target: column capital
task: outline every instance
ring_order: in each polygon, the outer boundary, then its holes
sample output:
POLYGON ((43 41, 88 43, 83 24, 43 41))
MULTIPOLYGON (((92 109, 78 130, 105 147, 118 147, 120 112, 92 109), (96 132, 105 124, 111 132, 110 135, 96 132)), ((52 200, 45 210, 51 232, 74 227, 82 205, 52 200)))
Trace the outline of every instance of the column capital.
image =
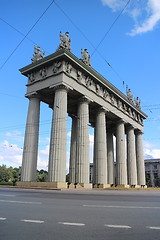
POLYGON ((89 99, 87 96, 83 96, 79 98, 78 101, 81 102, 88 102, 89 103, 93 101, 94 100, 89 99))
POLYGON ((97 113, 102 112, 106 113, 110 111, 108 110, 107 109, 103 107, 99 107, 97 110, 97 113))
POLYGON ((119 119, 118 121, 117 119, 117 124, 122 124, 120 123, 126 124, 125 120, 123 119, 119 119))
POLYGON ((135 129, 135 134, 137 135, 138 134, 142 134, 140 135, 144 134, 144 131, 139 129, 135 129))
POLYGON ((133 125, 129 124, 130 125, 127 125, 126 129, 127 131, 131 130, 135 130, 135 127, 133 125))
POLYGON ((40 98, 40 96, 36 91, 34 92, 33 92, 25 94, 25 97, 29 99, 32 98, 40 98))
POLYGON ((65 84, 59 84, 55 85, 51 85, 49 88, 54 90, 52 91, 55 91, 59 89, 65 89, 68 93, 69 90, 73 90, 74 89, 69 86, 65 84))

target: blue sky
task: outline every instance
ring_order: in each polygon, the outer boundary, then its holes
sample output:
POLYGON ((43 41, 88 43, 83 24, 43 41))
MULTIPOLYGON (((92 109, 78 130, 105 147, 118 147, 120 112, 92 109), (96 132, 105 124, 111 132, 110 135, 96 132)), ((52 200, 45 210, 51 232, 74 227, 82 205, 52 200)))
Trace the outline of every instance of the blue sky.
MULTIPOLYGON (((132 91, 134 98, 138 96, 141 100, 142 110, 148 115, 148 119, 144 123, 144 127, 145 133, 143 137, 145 158, 160 158, 160 85, 159 81, 160 71, 160 0, 112 0, 55 0, 55 2, 48 0, 0 0, 0 25, 1 33, 0 44, 1 48, 0 67, 0 77, 1 81, 0 96, 0 165, 4 164, 15 167, 21 166, 25 126, 28 107, 28 101, 25 97, 27 79, 19 73, 19 69, 31 63, 34 45, 38 45, 46 52, 46 56, 52 53, 57 49, 59 42, 59 33, 68 31, 71 41, 72 53, 80 58, 80 52, 81 48, 87 48, 91 57, 91 66, 125 94, 127 84, 132 91), (107 66, 106 60, 111 66, 107 66)), ((51 124, 52 112, 47 105, 42 103, 41 108, 38 168, 46 168, 48 160, 49 141, 51 124)), ((67 142, 69 147, 70 125, 69 121, 67 132, 67 142)), ((93 142, 93 134, 91 130, 90 134, 91 146, 93 142)), ((67 158, 70 156, 67 151, 67 158)))

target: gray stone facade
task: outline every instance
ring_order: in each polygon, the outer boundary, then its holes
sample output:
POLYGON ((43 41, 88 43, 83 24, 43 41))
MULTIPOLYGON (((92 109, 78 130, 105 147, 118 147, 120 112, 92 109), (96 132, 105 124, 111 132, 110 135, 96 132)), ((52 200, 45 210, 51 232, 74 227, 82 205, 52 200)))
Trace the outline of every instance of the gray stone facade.
POLYGON ((72 119, 72 131, 70 155, 70 183, 69 187, 91 188, 89 169, 89 123, 94 129, 94 158, 93 179, 94 187, 99 187, 103 188, 114 185, 127 186, 145 186, 145 177, 143 153, 142 139, 143 129, 143 121, 147 118, 146 114, 121 92, 106 79, 93 69, 91 66, 75 56, 67 49, 60 47, 56 52, 29 65, 19 70, 28 78, 26 97, 29 99, 29 104, 23 155, 22 174, 22 182, 31 182, 35 181, 35 172, 37 164, 38 141, 39 123, 40 101, 44 102, 53 109, 53 116, 51 126, 51 130, 48 173, 49 171, 49 182, 52 182, 55 187, 68 187, 65 181, 66 167, 66 127, 67 113, 72 119), (116 136, 116 184, 114 181, 114 155, 113 136, 116 136))

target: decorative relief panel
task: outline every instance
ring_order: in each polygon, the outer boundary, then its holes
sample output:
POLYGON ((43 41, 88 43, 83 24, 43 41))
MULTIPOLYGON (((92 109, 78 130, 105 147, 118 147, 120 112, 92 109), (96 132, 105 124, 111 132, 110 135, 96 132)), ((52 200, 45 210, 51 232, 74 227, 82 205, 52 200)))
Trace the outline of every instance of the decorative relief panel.
MULTIPOLYGON (((130 106, 125 102, 119 98, 119 97, 103 86, 102 87, 99 83, 89 76, 87 76, 79 70, 74 69, 75 75, 75 80, 80 83, 87 87, 89 90, 94 92, 118 109, 128 116, 136 121, 140 124, 142 125, 143 123, 143 119, 142 119, 140 114, 136 114, 138 113, 130 106)), ((70 76, 73 69, 72 68, 71 64, 70 64, 67 62, 65 62, 65 69, 66 73, 70 76)))
POLYGON ((28 73, 28 78, 29 82, 34 82, 35 80, 35 73, 33 72, 29 74, 28 73))
POLYGON ((77 80, 80 82, 82 82, 82 72, 78 70, 77 71, 77 80))
POLYGON ((69 62, 65 62, 65 69, 66 73, 70 76, 72 71, 72 67, 70 63, 69 62))
POLYGON ((47 75, 47 68, 45 67, 40 70, 40 75, 43 77, 41 78, 45 78, 47 75))
POLYGON ((85 80, 85 83, 88 88, 92 85, 92 80, 88 75, 85 80))
POLYGON ((53 65, 53 73, 56 74, 59 70, 62 64, 61 62, 54 62, 53 65))

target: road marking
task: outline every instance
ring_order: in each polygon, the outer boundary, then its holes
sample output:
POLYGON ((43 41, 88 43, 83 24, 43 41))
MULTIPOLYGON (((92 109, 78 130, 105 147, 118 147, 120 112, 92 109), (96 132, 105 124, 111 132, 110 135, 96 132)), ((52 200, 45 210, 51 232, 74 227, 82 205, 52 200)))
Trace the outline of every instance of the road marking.
POLYGON ((141 207, 135 206, 112 206, 108 205, 110 206, 104 205, 83 205, 83 207, 92 207, 97 208, 95 207, 100 208, 124 208, 128 209, 126 208, 131 209, 160 209, 160 207, 143 207, 139 206, 141 207))
POLYGON ((105 225, 107 224, 103 225, 110 228, 121 228, 130 229, 132 227, 125 225, 105 225))
POLYGON ((145 227, 147 228, 155 230, 160 230, 160 227, 152 226, 147 226, 149 227, 145 227))
POLYGON ((4 194, 0 194, 0 196, 13 197, 17 196, 15 195, 4 194))
POLYGON ((20 221, 24 222, 35 223, 44 223, 44 221, 38 220, 31 220, 23 219, 20 221))
POLYGON ((4 200, 0 200, 0 202, 14 203, 18 203, 29 204, 43 204, 40 202, 32 202, 18 201, 14 201, 4 200))
POLYGON ((5 221, 7 219, 5 218, 0 217, 0 221, 5 221))
POLYGON ((86 225, 82 223, 78 223, 64 222, 59 222, 57 223, 65 225, 78 226, 84 226, 86 225))

